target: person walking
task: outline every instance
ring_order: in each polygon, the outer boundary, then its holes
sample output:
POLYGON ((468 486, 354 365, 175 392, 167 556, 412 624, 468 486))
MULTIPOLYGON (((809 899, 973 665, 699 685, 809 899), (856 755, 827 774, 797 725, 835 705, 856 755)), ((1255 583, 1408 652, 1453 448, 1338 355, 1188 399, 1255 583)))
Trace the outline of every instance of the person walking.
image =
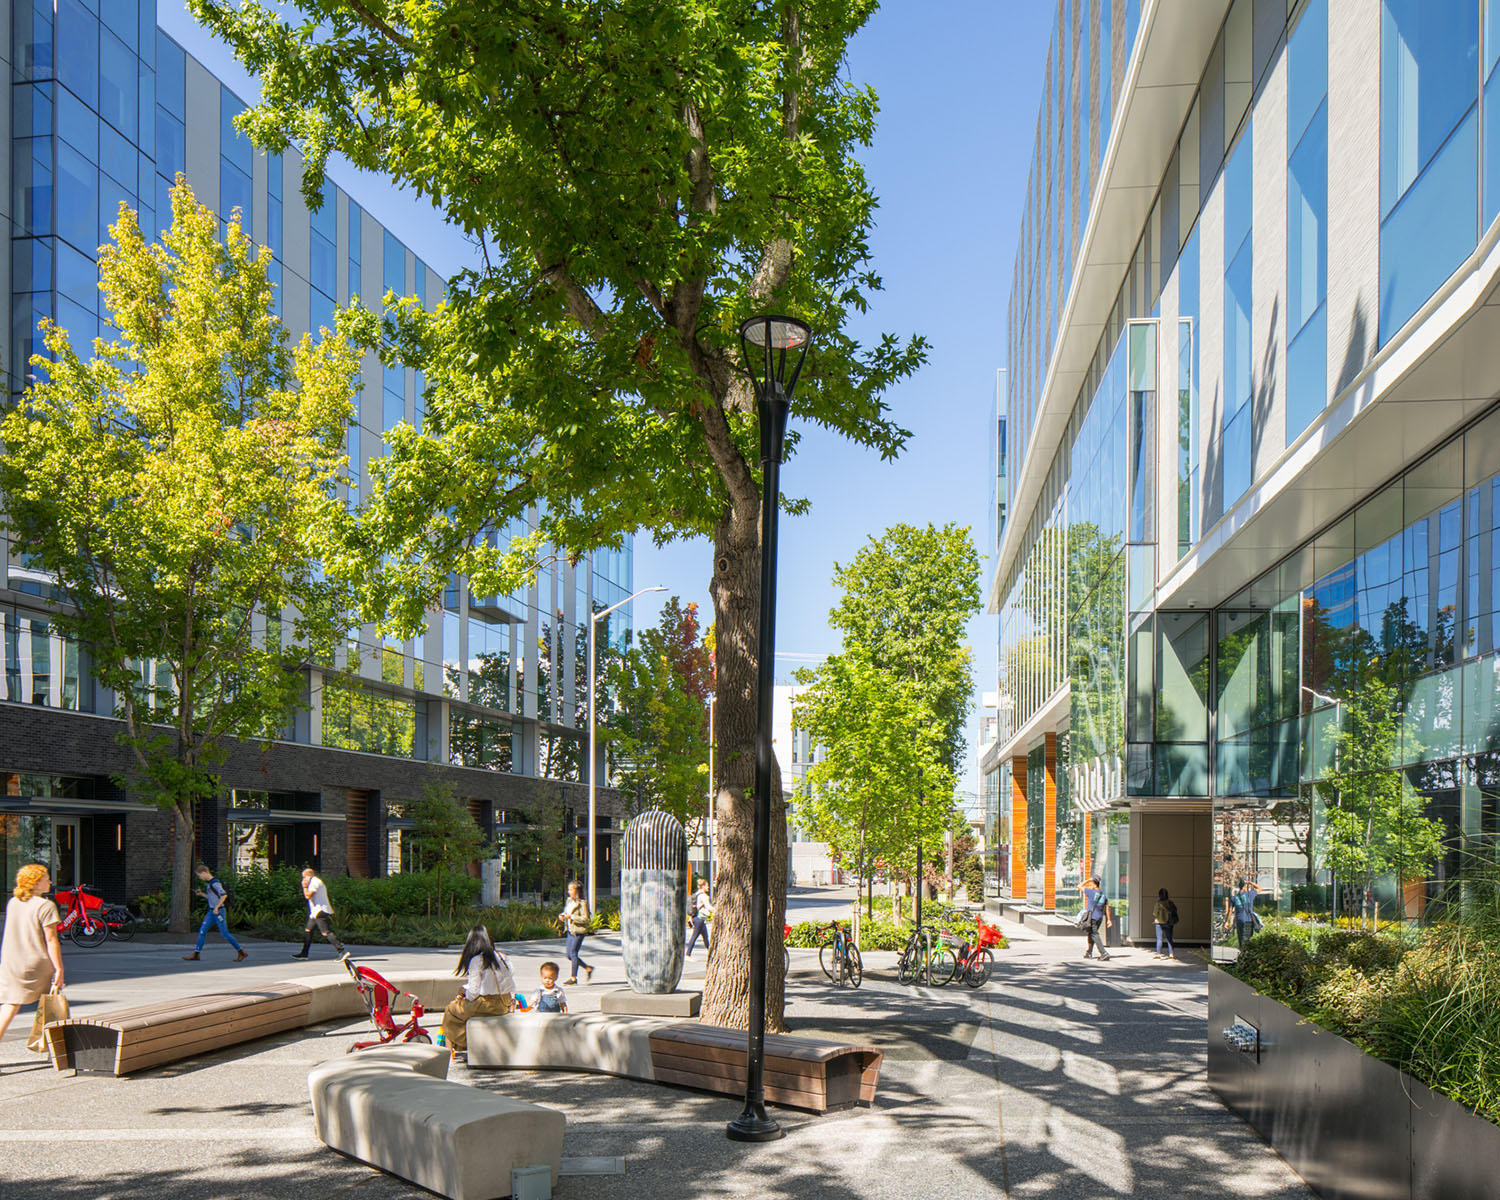
POLYGON ((698 881, 698 890, 692 895, 689 906, 690 926, 691 933, 686 948, 686 957, 690 958, 697 940, 701 937, 704 943, 706 954, 711 948, 710 938, 706 919, 712 915, 713 909, 709 894, 708 880, 701 877, 698 881))
POLYGON ((1226 919, 1233 919, 1238 945, 1241 949, 1255 932, 1257 918, 1253 908, 1258 889, 1253 882, 1242 878, 1238 880, 1235 893, 1226 900, 1226 919))
POLYGON ((1175 903, 1171 900, 1167 889, 1161 887, 1153 912, 1156 934, 1156 950, 1153 958, 1175 959, 1175 947, 1173 938, 1174 928, 1179 916, 1175 903))
POLYGON ((457 997, 446 1006, 441 1023, 444 1040, 454 1055, 466 1053, 466 1023, 475 1016, 505 1015, 512 1010, 515 981, 509 959, 495 947, 485 924, 476 924, 469 932, 453 974, 465 977, 465 982, 457 997))
POLYGON ((1104 945, 1104 939, 1100 932, 1101 925, 1111 929, 1113 922, 1108 900, 1096 875, 1089 879, 1089 885, 1083 889, 1084 911, 1087 916, 1086 926, 1088 946, 1084 958, 1094 958, 1094 947, 1098 947, 1100 961, 1107 961, 1110 957, 1104 945))
POLYGON ((207 901, 208 909, 199 930, 196 944, 192 952, 183 956, 185 961, 197 961, 204 946, 208 932, 212 926, 216 925, 220 934, 237 952, 235 963, 247 959, 247 953, 229 931, 225 915, 228 896, 227 890, 205 864, 199 863, 195 869, 196 875, 205 886, 203 891, 195 893, 207 901))
POLYGON ((571 976, 566 983, 570 985, 576 985, 578 972, 581 968, 585 973, 585 982, 590 982, 594 967, 583 962, 581 955, 581 946, 590 929, 590 915, 588 907, 582 896, 582 886, 576 879, 567 885, 567 900, 559 916, 565 935, 565 952, 571 967, 571 976))
POLYGON ((57 930, 60 918, 56 904, 44 894, 52 889, 48 868, 39 864, 27 864, 18 870, 12 898, 7 902, 3 941, 0 945, 0 1038, 4 1033, 22 1006, 38 1003, 46 991, 63 989, 64 969, 57 930))
POLYGON ((315 928, 334 946, 337 956, 341 958, 347 956, 347 951, 331 928, 330 919, 333 913, 325 885, 311 868, 305 868, 302 873, 302 889, 309 906, 309 914, 304 933, 304 940, 300 951, 293 954, 293 958, 308 958, 312 936, 315 928))

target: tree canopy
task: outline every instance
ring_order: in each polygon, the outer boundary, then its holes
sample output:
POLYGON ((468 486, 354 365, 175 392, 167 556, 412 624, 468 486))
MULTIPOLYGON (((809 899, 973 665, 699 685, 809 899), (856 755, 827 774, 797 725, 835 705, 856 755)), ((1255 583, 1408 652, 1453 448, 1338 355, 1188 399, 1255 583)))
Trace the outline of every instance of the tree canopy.
POLYGON ((55 580, 59 627, 85 647, 94 677, 114 694, 143 799, 175 811, 172 927, 185 930, 191 890, 194 800, 215 794, 226 739, 278 737, 306 691, 305 662, 329 655, 344 627, 345 597, 320 569, 328 548, 342 541, 345 514, 336 489, 359 361, 341 336, 304 337, 293 347, 273 308, 269 250, 253 248, 235 213, 221 243, 217 218, 180 182, 172 191, 173 219, 160 244, 148 244, 125 206, 99 256, 100 285, 119 336, 94 341, 90 360, 79 358, 62 329, 44 322, 46 354, 32 358, 38 379, 0 425, 0 480, 6 521, 19 546, 55 580))

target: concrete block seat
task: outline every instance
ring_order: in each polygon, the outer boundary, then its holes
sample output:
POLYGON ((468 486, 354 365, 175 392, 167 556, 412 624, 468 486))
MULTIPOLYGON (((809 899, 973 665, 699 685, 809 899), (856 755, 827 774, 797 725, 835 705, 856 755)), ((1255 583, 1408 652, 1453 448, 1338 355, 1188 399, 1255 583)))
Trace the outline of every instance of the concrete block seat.
POLYGON ((87 1018, 74 1018, 48 1025, 47 1032, 53 1066, 58 1070, 71 1069, 82 1073, 123 1075, 308 1024, 313 990, 300 983, 282 982, 101 1012, 87 1018))
POLYGON ((566 1119, 560 1112, 446 1080, 448 1052, 439 1048, 405 1045, 372 1049, 325 1062, 309 1073, 309 1091, 317 1136, 329 1147, 453 1200, 493 1200, 511 1195, 511 1171, 521 1166, 547 1165, 557 1185, 566 1119))
MULTIPOLYGON (((469 1067, 594 1072, 730 1095, 744 1095, 746 1080, 746 1036, 744 1031, 666 1019, 599 1014, 549 1014, 513 1013, 506 1016, 473 1018, 467 1024, 469 1067)), ((769 1033, 765 1039, 765 1094, 770 1103, 822 1112, 873 1102, 883 1053, 874 1047, 838 1044, 769 1033)))

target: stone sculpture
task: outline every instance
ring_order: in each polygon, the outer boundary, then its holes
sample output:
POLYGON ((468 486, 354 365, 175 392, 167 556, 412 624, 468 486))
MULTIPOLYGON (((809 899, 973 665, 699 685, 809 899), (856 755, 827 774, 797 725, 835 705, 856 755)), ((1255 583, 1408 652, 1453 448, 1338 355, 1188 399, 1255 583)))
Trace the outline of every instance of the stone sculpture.
POLYGON ((624 834, 621 876, 621 926, 623 959, 628 980, 634 992, 656 994, 673 993, 681 977, 684 962, 688 868, 686 834, 681 824, 671 814, 654 810, 640 814, 631 821, 624 834))

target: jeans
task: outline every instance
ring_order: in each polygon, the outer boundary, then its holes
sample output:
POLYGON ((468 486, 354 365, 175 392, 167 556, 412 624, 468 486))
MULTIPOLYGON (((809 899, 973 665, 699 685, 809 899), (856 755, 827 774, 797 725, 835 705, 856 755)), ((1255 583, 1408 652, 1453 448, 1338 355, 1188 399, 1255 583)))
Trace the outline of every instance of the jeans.
POLYGON ((686 955, 690 957, 697 940, 701 937, 705 945, 706 952, 710 947, 709 930, 703 918, 695 915, 691 920, 691 932, 686 949, 686 955))
POLYGON ((1089 921, 1087 932, 1088 948, 1085 957, 1092 957, 1096 945, 1101 959, 1110 957, 1105 947, 1103 934, 1100 932, 1103 925, 1103 918, 1094 918, 1089 921))
POLYGON ((1239 947, 1243 948, 1246 942, 1254 933, 1254 925, 1253 920, 1244 921, 1236 919, 1236 930, 1239 947))
POLYGON ((195 953, 202 950, 209 930, 216 924, 220 934, 237 951, 241 951, 242 947, 229 931, 222 906, 218 909, 210 908, 201 925, 195 947, 195 953))
POLYGON ((1155 925, 1156 935, 1156 953, 1161 954, 1165 943, 1167 954, 1175 956, 1175 949, 1172 938, 1172 926, 1158 923, 1155 925))
POLYGON ((586 935, 580 934, 568 933, 565 938, 565 953, 571 965, 571 979, 576 980, 580 969, 591 968, 581 957, 581 947, 586 935))

